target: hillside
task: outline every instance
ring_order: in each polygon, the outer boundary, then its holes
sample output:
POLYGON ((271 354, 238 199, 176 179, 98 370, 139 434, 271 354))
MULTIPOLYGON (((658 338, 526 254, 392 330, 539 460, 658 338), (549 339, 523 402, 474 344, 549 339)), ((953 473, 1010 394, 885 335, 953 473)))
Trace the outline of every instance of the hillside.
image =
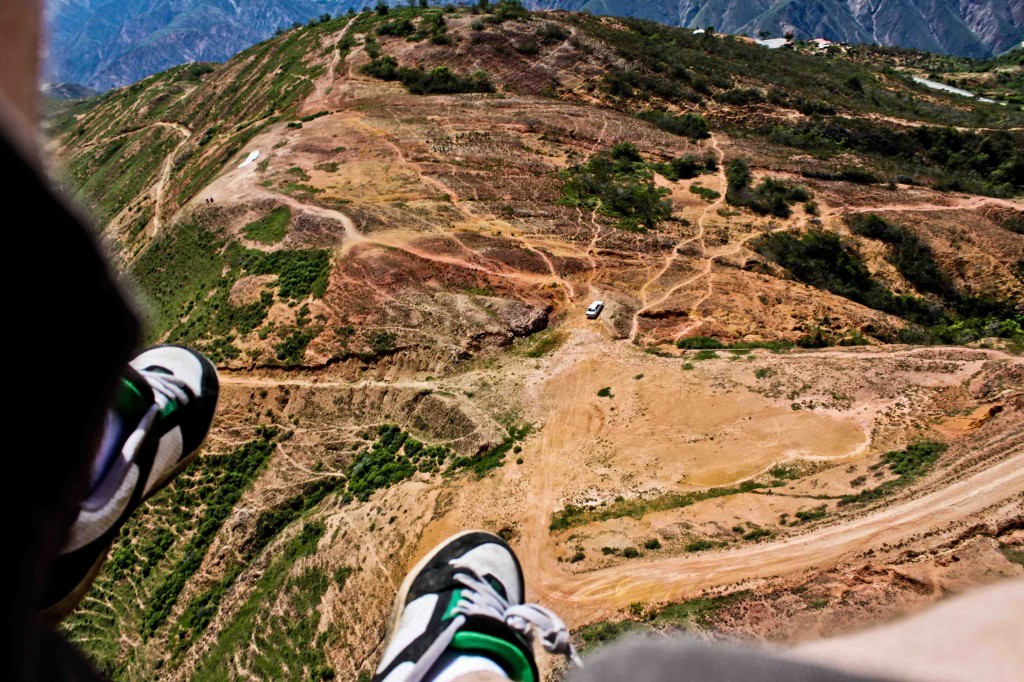
MULTIPOLYGON (((334 15, 375 7, 377 0, 175 0, 48 0, 50 46, 48 63, 50 80, 76 82, 101 90, 126 85, 164 69, 192 61, 223 61, 282 28, 314 20, 325 13, 334 15)), ((899 0, 876 5, 858 0, 799 1, 763 0, 739 2, 732 0, 669 2, 662 0, 639 2, 616 0, 529 0, 530 9, 559 9, 647 19, 690 28, 713 26, 724 32, 757 36, 763 32, 778 37, 791 30, 802 40, 819 37, 851 43, 874 43, 972 57, 988 57, 1020 45, 1024 38, 1024 10, 1003 0, 964 3, 954 0, 899 0)))
POLYGON ((198 462, 127 528, 86 603, 65 629, 113 678, 364 678, 376 661, 390 599, 405 569, 446 533, 472 525, 499 532, 516 546, 528 571, 528 594, 561 612, 587 646, 633 630, 685 628, 785 642, 832 634, 997 578, 1023 575, 1024 386, 1024 112, 1012 101, 1019 63, 984 64, 985 72, 924 55, 769 51, 738 38, 564 12, 530 14, 506 2, 485 10, 401 9, 317 22, 257 44, 225 63, 180 66, 100 97, 55 105, 47 128, 60 179, 99 217, 105 244, 146 305, 150 339, 196 344, 221 367, 224 399, 212 436, 198 462), (987 85, 1007 106, 925 89, 906 73, 977 78, 1001 69, 1008 75, 987 85), (582 316, 594 298, 608 306, 596 322, 582 316))

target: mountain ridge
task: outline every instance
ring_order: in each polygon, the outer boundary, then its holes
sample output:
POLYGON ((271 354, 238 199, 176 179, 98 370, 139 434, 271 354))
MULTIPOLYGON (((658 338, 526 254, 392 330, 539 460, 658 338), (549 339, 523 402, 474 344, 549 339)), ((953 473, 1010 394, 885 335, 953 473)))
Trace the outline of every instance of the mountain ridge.
MULTIPOLYGON (((48 9, 50 37, 48 69, 50 80, 75 82, 101 90, 126 85, 167 68, 191 61, 223 61, 283 27, 306 22, 325 13, 336 14, 375 6, 374 0, 180 0, 173 3, 168 0, 51 0, 48 9)), ((642 18, 692 28, 714 25, 719 32, 780 35, 792 29, 802 39, 821 37, 842 42, 883 44, 972 57, 989 57, 1024 41, 1024 5, 1011 6, 1004 0, 973 2, 962 0, 903 0, 876 7, 866 0, 755 0, 751 3, 728 0, 629 3, 622 0, 526 0, 529 9, 557 9, 642 18)))

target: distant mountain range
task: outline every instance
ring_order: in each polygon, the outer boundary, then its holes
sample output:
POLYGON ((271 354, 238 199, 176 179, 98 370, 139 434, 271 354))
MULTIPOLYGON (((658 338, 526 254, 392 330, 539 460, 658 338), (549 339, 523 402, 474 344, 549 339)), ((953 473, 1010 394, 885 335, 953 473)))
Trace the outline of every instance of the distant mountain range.
POLYGON ((535 9, 564 9, 590 12, 594 14, 626 15, 650 19, 668 24, 695 27, 714 26, 718 31, 756 36, 761 31, 777 36, 790 31, 803 38, 823 37, 830 40, 854 43, 875 43, 970 57, 986 57, 1006 51, 1024 41, 1024 3, 1019 0, 614 0, 530 0, 527 5, 535 9))
MULTIPOLYGON (((277 28, 305 21, 325 13, 335 14, 376 5, 376 0, 48 0, 49 35, 48 80, 80 83, 99 90, 129 84, 158 71, 189 61, 223 61, 246 47, 270 36, 277 28)), ((789 30, 803 38, 820 37, 846 42, 887 44, 956 55, 984 57, 1002 52, 1024 41, 1024 3, 1019 0, 524 0, 530 9, 561 9, 613 15, 633 16, 686 27, 714 26, 719 32, 780 35, 789 30)))

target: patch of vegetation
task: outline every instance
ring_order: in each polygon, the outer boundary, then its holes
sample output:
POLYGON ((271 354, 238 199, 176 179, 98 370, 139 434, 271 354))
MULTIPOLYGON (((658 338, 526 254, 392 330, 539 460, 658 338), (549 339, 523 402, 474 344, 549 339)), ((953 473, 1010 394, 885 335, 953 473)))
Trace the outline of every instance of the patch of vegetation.
MULTIPOLYGON (((864 119, 837 118, 830 121, 811 120, 793 124, 779 125, 765 132, 776 143, 797 148, 834 153, 855 152, 892 160, 906 166, 907 174, 929 173, 936 189, 1011 197, 1024 187, 1024 137, 1018 132, 976 132, 945 127, 917 126, 907 129, 895 129, 864 119)), ((848 181, 868 180, 867 176, 850 175, 848 181)))
POLYGON ((142 633, 145 638, 151 637, 166 620, 186 582, 199 568, 217 532, 226 520, 244 491, 255 479, 276 447, 277 429, 260 428, 256 439, 241 446, 227 455, 202 458, 199 479, 193 486, 190 498, 203 500, 204 511, 183 553, 183 557, 156 588, 142 615, 142 633))
POLYGON ((718 543, 704 539, 692 541, 685 545, 684 550, 689 553, 694 553, 718 547, 718 543))
POLYGON ((667 163, 651 164, 651 168, 673 182, 685 179, 691 179, 706 173, 715 172, 718 166, 717 159, 713 153, 710 152, 702 159, 692 154, 686 154, 667 163))
POLYGON ((719 357, 717 353, 713 350, 701 350, 692 356, 692 360, 701 361, 714 359, 719 357))
POLYGON ((770 486, 752 481, 746 481, 734 487, 723 487, 683 493, 672 493, 644 499, 618 500, 598 507, 583 507, 569 504, 562 510, 554 513, 549 527, 552 532, 612 519, 629 517, 637 520, 650 513, 687 507, 701 501, 751 492, 760 489, 768 488, 770 486))
POLYGON ((659 539, 655 538, 651 538, 644 542, 644 548, 648 550, 658 550, 662 548, 662 544, 659 539))
POLYGON ((726 201, 731 205, 745 207, 760 215, 772 215, 787 219, 792 213, 791 204, 809 201, 811 196, 806 188, 795 186, 773 178, 765 178, 757 187, 752 187, 752 175, 745 159, 738 158, 730 162, 726 169, 727 184, 726 201))
POLYGON ((773 534, 770 530, 760 527, 755 527, 742 535, 742 539, 746 541, 758 541, 772 536, 773 534))
POLYGON ((195 222, 180 223, 174 231, 167 231, 142 253, 128 271, 130 278, 141 290, 148 305, 145 309, 148 326, 147 340, 155 340, 176 325, 190 303, 201 299, 219 284, 223 263, 219 254, 225 243, 222 235, 195 222), (182 273, 188 273, 189 277, 182 277, 182 273))
POLYGON ((414 440, 409 449, 403 448, 410 438, 408 433, 393 425, 384 425, 378 428, 377 439, 369 449, 358 454, 346 472, 348 480, 347 495, 365 502, 374 491, 390 487, 413 476, 422 466, 426 471, 436 470, 450 455, 449 449, 442 447, 426 447, 414 440))
POLYGON ((409 92, 420 95, 466 93, 488 93, 496 91, 486 71, 478 70, 470 76, 462 76, 446 66, 438 66, 428 71, 420 67, 401 67, 395 58, 384 54, 373 59, 361 69, 364 74, 383 80, 401 82, 409 92))
POLYGON ((935 321, 935 311, 923 300, 908 296, 896 296, 871 275, 860 256, 852 247, 843 243, 837 235, 819 230, 813 230, 799 236, 784 232, 765 236, 752 241, 752 247, 764 256, 779 264, 797 279, 814 287, 826 290, 875 309, 926 322, 935 321))
POLYGON ((689 350, 710 349, 722 349, 728 347, 726 344, 712 337, 702 336, 680 338, 676 343, 677 348, 689 350))
POLYGON ((765 367, 755 369, 755 378, 760 379, 758 380, 768 378, 774 375, 776 373, 772 368, 765 367))
POLYGON ((307 346, 320 332, 321 328, 294 328, 289 331, 287 336, 282 339, 274 348, 276 360, 287 366, 292 366, 301 364, 304 358, 307 346))
POLYGON ((326 292, 331 266, 331 251, 321 249, 285 250, 270 252, 243 249, 236 244, 232 244, 227 251, 228 262, 251 274, 278 274, 277 284, 278 294, 282 299, 301 300, 311 296, 321 299, 326 292))
POLYGON ((1024 549, 1018 546, 1000 543, 999 548, 1003 555, 1012 563, 1024 566, 1024 549))
POLYGON ((820 505, 820 506, 807 510, 800 510, 795 513, 795 517, 802 522, 809 522, 823 518, 828 514, 826 505, 820 505))
POLYGON ((695 140, 704 139, 710 137, 709 126, 705 118, 697 113, 687 113, 680 115, 675 115, 662 111, 647 111, 641 113, 640 117, 651 122, 659 128, 668 132, 695 140))
POLYGON ((540 358, 555 352, 568 340, 568 334, 560 330, 548 329, 516 340, 511 349, 515 352, 519 353, 528 358, 540 358))
POLYGON ((490 471, 504 465, 506 455, 511 450, 532 431, 532 425, 527 423, 517 425, 513 424, 508 427, 507 435, 501 444, 482 454, 474 457, 458 457, 453 460, 448 470, 449 475, 465 468, 474 472, 479 479, 490 471))
POLYGON ((536 33, 537 37, 547 42, 562 42, 568 39, 571 35, 570 31, 560 24, 554 23, 545 23, 537 29, 536 33))
POLYGON ((340 166, 339 162, 322 162, 314 166, 314 170, 323 172, 334 173, 338 171, 340 166))
POLYGON ((285 237, 291 218, 291 209, 286 206, 281 206, 274 209, 264 217, 249 223, 243 227, 243 232, 248 239, 268 245, 279 243, 285 237))
POLYGON ((690 186, 689 191, 707 201, 712 202, 720 198, 721 194, 714 190, 702 186, 699 184, 695 183, 690 186))
POLYGON ((232 619, 218 635, 214 643, 198 665, 192 677, 197 680, 218 680, 223 678, 224 662, 242 651, 249 659, 245 664, 254 674, 270 679, 333 679, 336 675, 326 659, 326 639, 318 633, 320 613, 318 606, 329 585, 328 575, 318 566, 311 566, 296 574, 292 568, 300 558, 314 554, 326 527, 318 523, 308 523, 282 550, 258 579, 250 595, 232 619), (255 650, 247 647, 250 641, 259 641, 264 644, 255 650))
MULTIPOLYGON (((256 522, 253 536, 241 549, 240 560, 227 568, 223 577, 210 588, 192 600, 175 623, 169 638, 178 652, 184 651, 206 628, 219 609, 223 597, 230 589, 241 574, 262 551, 289 525, 321 503, 328 495, 343 490, 345 486, 345 478, 338 476, 325 476, 306 483, 302 487, 301 491, 280 506, 262 512, 256 522)), ((344 586, 344 578, 339 582, 340 588, 344 586)))
POLYGON ((623 549, 621 555, 625 558, 636 558, 642 555, 637 548, 633 547, 628 547, 623 549))
MULTIPOLYGON (((814 229, 798 237, 787 232, 767 235, 751 242, 753 249, 784 267, 796 279, 875 309, 899 316, 917 325, 899 333, 892 341, 907 343, 965 343, 987 336, 1015 339, 1024 339, 1024 313, 1018 312, 1011 302, 962 295, 941 273, 929 248, 910 232, 869 215, 853 219, 851 226, 858 234, 882 240, 893 245, 889 258, 915 286, 937 298, 939 302, 905 294, 896 295, 871 275, 858 252, 851 245, 843 243, 837 235, 814 229)), ((813 331, 804 344, 829 343, 828 338, 813 331)), ((854 336, 846 341, 850 345, 861 342, 854 336)))
POLYGON ((116 216, 130 204, 151 184, 156 181, 162 163, 177 145, 181 139, 172 131, 160 127, 143 130, 113 139, 84 150, 72 158, 65 168, 64 184, 70 189, 72 196, 94 211, 102 226, 116 216))
POLYGON ((766 349, 777 353, 793 348, 795 344, 785 341, 743 341, 730 343, 719 340, 713 337, 701 336, 685 337, 676 341, 676 347, 685 350, 726 350, 732 352, 756 349, 766 349))
POLYGON ((666 635, 696 629, 704 629, 711 626, 716 615, 724 608, 735 605, 748 598, 750 593, 745 591, 720 596, 695 598, 680 603, 667 605, 659 609, 644 610, 642 606, 630 609, 630 613, 636 618, 618 621, 605 621, 592 624, 580 628, 572 633, 578 638, 580 651, 584 652, 599 645, 607 644, 620 638, 624 635, 645 632, 658 632, 666 635))
POLYGON ((895 450, 884 453, 879 463, 871 468, 886 467, 898 477, 873 488, 863 490, 856 494, 841 497, 838 504, 843 505, 871 502, 881 499, 902 487, 909 484, 929 471, 939 457, 948 447, 944 444, 936 441, 923 440, 912 443, 902 450, 895 450))
POLYGON ((608 398, 612 397, 612 391, 611 387, 602 387, 597 393, 598 397, 603 397, 608 398))
POLYGON ((671 217, 671 203, 663 198, 671 192, 655 185, 650 167, 645 163, 636 147, 630 143, 623 142, 606 151, 595 154, 584 164, 573 166, 560 174, 564 182, 560 204, 593 210, 618 220, 618 228, 631 231, 644 231, 655 228, 659 223, 671 217))

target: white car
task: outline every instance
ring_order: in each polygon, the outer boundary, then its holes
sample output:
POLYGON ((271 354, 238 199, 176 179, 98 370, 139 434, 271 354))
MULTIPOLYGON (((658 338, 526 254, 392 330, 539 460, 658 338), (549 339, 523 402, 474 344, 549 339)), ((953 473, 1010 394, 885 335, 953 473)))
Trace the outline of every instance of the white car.
POLYGON ((604 307, 604 302, 599 300, 593 302, 586 311, 586 315, 588 319, 595 319, 599 317, 604 307))

